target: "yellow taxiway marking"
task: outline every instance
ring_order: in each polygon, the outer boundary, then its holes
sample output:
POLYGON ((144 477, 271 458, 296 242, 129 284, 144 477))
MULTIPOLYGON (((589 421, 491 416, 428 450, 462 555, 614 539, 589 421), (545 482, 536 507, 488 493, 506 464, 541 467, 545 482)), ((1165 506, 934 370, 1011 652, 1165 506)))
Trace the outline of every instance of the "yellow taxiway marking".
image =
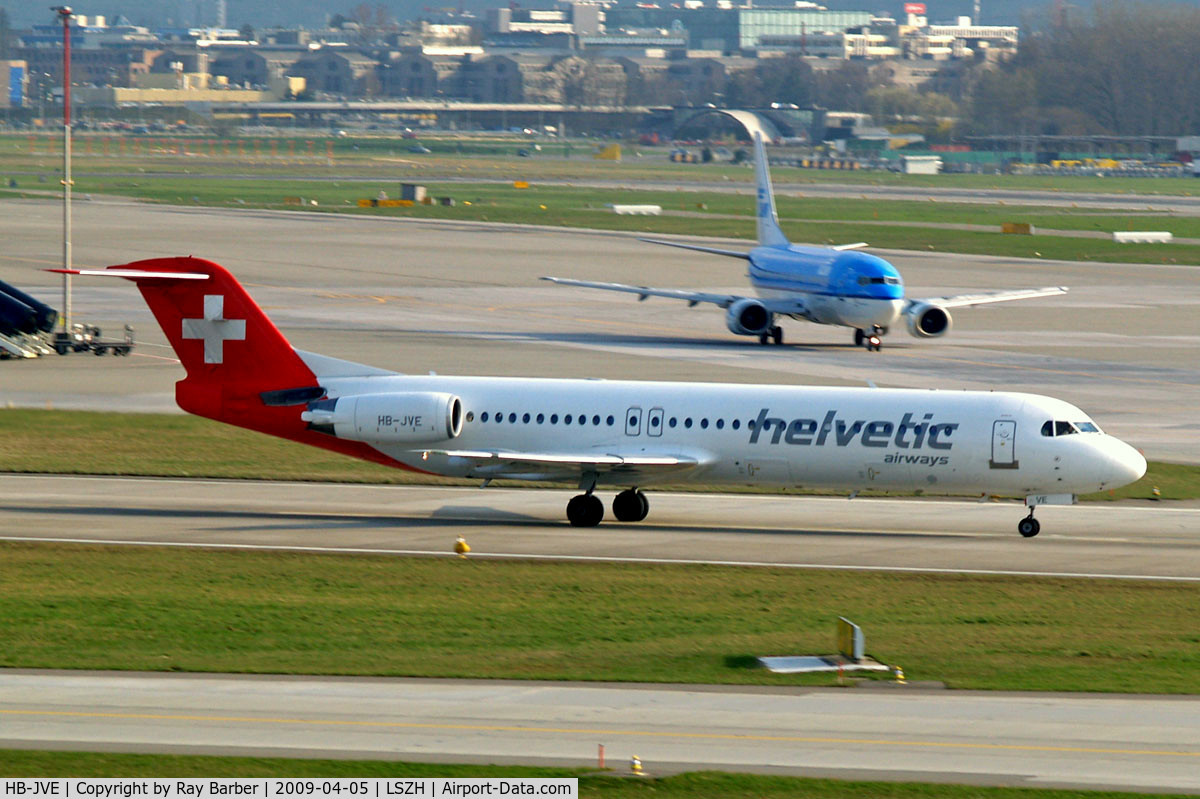
POLYGON ((1107 747, 1062 746, 878 739, 724 733, 700 733, 584 728, 567 728, 490 724, 451 724, 321 719, 128 713, 24 710, 0 710, 0 715, 139 720, 281 725, 299 725, 399 729, 412 729, 595 735, 726 741, 766 741, 777 742, 980 750, 1052 752, 1088 754, 1158 756, 1200 758, 1200 751, 1180 751, 1107 747))

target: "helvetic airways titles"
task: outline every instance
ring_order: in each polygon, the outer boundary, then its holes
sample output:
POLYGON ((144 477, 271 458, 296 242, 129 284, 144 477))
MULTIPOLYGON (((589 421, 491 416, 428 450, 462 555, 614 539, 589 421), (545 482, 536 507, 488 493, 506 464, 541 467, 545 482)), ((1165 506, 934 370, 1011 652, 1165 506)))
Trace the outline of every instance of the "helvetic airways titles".
POLYGON ((749 444, 756 444, 764 430, 771 429, 772 434, 768 444, 780 444, 824 446, 829 441, 839 447, 847 447, 855 438, 859 438, 863 447, 887 447, 892 444, 903 449, 921 449, 926 446, 939 450, 950 450, 954 445, 949 439, 958 427, 959 423, 932 423, 933 413, 925 413, 920 422, 914 422, 912 413, 905 413, 898 424, 884 420, 857 420, 850 422, 837 418, 837 411, 829 410, 820 422, 811 418, 797 418, 787 422, 781 418, 770 417, 769 408, 762 408, 753 424, 749 444))

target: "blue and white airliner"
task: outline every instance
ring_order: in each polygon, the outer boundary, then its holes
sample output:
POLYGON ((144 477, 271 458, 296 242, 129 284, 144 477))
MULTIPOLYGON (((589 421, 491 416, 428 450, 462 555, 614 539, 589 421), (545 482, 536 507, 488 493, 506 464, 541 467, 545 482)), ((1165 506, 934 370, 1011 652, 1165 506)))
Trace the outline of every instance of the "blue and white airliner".
POLYGON ((783 334, 776 318, 785 317, 853 328, 855 344, 878 352, 882 338, 902 317, 912 335, 919 338, 940 337, 949 331, 953 323, 948 309, 1063 294, 1066 287, 1050 287, 914 299, 905 297, 903 281, 897 269, 885 259, 858 250, 868 245, 862 242, 829 247, 792 244, 780 228, 762 137, 756 133, 757 219, 758 246, 745 252, 656 239, 641 239, 648 242, 747 260, 748 277, 757 297, 547 277, 542 279, 560 284, 636 294, 640 300, 655 296, 684 300, 691 306, 708 302, 726 310, 726 326, 737 335, 758 336, 761 343, 783 344, 783 334))

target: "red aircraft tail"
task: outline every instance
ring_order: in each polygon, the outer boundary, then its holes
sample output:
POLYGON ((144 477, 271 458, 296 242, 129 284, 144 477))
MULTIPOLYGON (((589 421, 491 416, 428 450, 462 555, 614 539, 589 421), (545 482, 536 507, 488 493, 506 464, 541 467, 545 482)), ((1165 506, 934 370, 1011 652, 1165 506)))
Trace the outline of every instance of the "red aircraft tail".
POLYGON ((176 397, 181 408, 194 414, 282 435, 279 423, 294 432, 299 410, 287 407, 321 396, 316 377, 236 279, 222 267, 210 261, 188 257, 147 259, 110 268, 106 272, 134 280, 188 374, 177 386, 176 397), (280 402, 290 397, 298 401, 291 403, 280 402))
POLYGON ((101 270, 53 269, 47 271, 122 277, 135 282, 186 370, 187 376, 176 384, 176 401, 183 410, 201 416, 391 466, 410 468, 365 443, 340 439, 312 430, 300 417, 309 402, 325 397, 326 391, 314 373, 228 270, 210 261, 189 257, 171 257, 142 260, 101 270))

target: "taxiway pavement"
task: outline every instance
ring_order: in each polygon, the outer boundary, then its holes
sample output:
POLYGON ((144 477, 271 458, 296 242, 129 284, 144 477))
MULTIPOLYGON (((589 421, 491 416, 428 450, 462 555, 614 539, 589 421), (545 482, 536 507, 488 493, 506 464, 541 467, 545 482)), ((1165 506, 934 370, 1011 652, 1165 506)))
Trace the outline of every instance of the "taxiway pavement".
POLYGON ((686 494, 650 491, 651 512, 645 523, 605 523, 599 528, 571 528, 565 520, 564 505, 575 492, 541 489, 458 488, 21 475, 5 475, 0 478, 0 540, 44 540, 187 547, 294 549, 314 552, 450 556, 456 535, 467 537, 476 558, 605 560, 992 574, 1125 578, 1200 582, 1200 503, 1110 503, 1038 508, 1043 531, 1036 539, 1021 539, 1014 528, 1025 511, 1019 503, 980 503, 969 500, 860 499, 742 494, 686 494))
POLYGON ((846 778, 1157 791, 1200 792, 1200 704, 1195 698, 983 693, 893 689, 857 690, 254 676, 0 671, 0 747, 320 757, 351 757, 495 763, 596 765, 599 745, 605 745, 609 764, 623 771, 635 753, 651 775, 683 770, 718 769, 846 778))

